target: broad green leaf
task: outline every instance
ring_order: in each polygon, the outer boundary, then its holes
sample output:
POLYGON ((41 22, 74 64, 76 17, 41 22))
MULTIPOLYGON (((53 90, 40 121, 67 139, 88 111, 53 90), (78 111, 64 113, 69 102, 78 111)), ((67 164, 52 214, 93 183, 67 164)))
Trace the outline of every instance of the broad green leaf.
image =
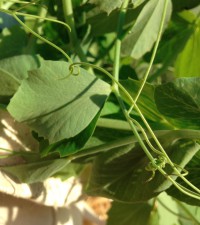
MULTIPOLYGON (((169 181, 158 172, 157 171, 154 178, 149 182, 146 181, 152 176, 151 172, 145 170, 145 168, 148 164, 149 161, 146 156, 142 149, 137 145, 138 144, 133 145, 134 144, 112 149, 107 152, 102 154, 97 157, 94 163, 93 167, 93 171, 87 192, 91 195, 98 195, 107 197, 116 200, 133 203, 144 201, 156 196, 163 191, 167 189, 173 184, 169 181)), ((161 145, 163 141, 169 146, 164 148, 166 149, 168 155, 173 161, 175 163, 180 165, 180 167, 184 167, 191 159, 199 149, 199 147, 195 142, 183 140, 177 141, 171 145, 170 144, 167 136, 162 138, 161 145)), ((166 165, 165 169, 168 174, 172 174, 173 169, 166 165)))
POLYGON ((172 0, 173 6, 173 10, 176 11, 180 11, 186 9, 190 9, 195 7, 199 5, 200 4, 199 0, 172 0))
POLYGON ((100 10, 107 12, 107 14, 108 14, 112 13, 110 12, 117 8, 121 8, 120 7, 122 4, 123 0, 117 0, 113 1, 107 0, 89 0, 89 3, 94 4, 98 6, 100 10))
POLYGON ((97 115, 95 117, 87 127, 77 135, 74 137, 67 139, 61 140, 61 141, 50 145, 48 144, 46 148, 42 148, 40 152, 42 157, 46 156, 49 154, 55 153, 59 153, 60 157, 65 157, 69 155, 73 154, 80 151, 84 151, 84 149, 82 149, 86 143, 92 135, 96 126, 97 121, 99 117, 100 113, 97 113, 97 115))
MULTIPOLYGON (((151 0, 145 5, 137 19, 133 27, 122 43, 122 53, 125 55, 131 55, 133 58, 138 59, 143 56, 146 52, 150 51, 153 45, 157 38, 161 21, 163 11, 165 3, 165 1, 161 0, 151 0)), ((165 24, 167 24, 170 18, 171 12, 171 1, 168 1, 167 15, 165 19, 165 24)))
POLYGON ((165 116, 174 120, 170 120, 171 122, 179 127, 182 127, 186 129, 190 128, 197 129, 200 127, 200 78, 181 78, 174 81, 175 82, 171 82, 158 86, 155 90, 155 100, 158 110, 165 116))
POLYGON ((28 77, 28 71, 32 69, 34 69, 38 67, 37 58, 29 55, 19 55, 21 56, 16 56, 0 60, 0 102, 4 103, 8 103, 11 97, 17 90, 22 80, 28 77))
MULTIPOLYGON (((200 152, 199 150, 198 152, 192 159, 188 164, 186 167, 186 170, 190 173, 187 175, 187 179, 194 185, 200 189, 200 181, 199 177, 200 171, 200 152)), ((173 197, 179 200, 188 204, 199 206, 200 206, 200 201, 191 197, 187 196, 179 191, 175 188, 172 186, 171 188, 167 190, 167 193, 173 197)), ((183 185, 183 181, 181 179, 177 179, 178 182, 183 185)), ((198 144, 196 145, 199 145, 199 149, 200 151, 200 145, 198 144)))
POLYGON ((195 25, 193 34, 191 36, 187 42, 185 47, 181 53, 179 55, 175 64, 175 75, 178 77, 193 77, 200 76, 200 65, 199 61, 200 55, 200 21, 199 23, 195 25))
POLYGON ((139 225, 148 225, 149 219, 150 219, 151 213, 153 206, 148 203, 140 203, 130 204, 118 202, 113 202, 112 205, 112 207, 108 214, 108 218, 107 225, 132 225, 130 224, 139 225))
POLYGON ((17 165, 13 166, 1 167, 0 168, 2 171, 7 173, 10 175, 19 182, 24 183, 30 183, 41 182, 50 177, 61 170, 68 164, 70 163, 70 161, 66 159, 56 159, 52 160, 40 161, 35 162, 17 165))
POLYGON ((69 76, 63 79, 62 78, 67 76, 69 72, 68 68, 69 64, 65 62, 57 61, 43 61, 40 68, 36 70, 30 71, 28 79, 24 80, 8 106, 8 110, 15 119, 20 122, 26 122, 41 136, 49 140, 51 143, 70 138, 75 136, 85 129, 90 123, 102 107, 108 96, 111 90, 110 85, 98 79, 93 75, 89 74, 86 70, 80 68, 80 72, 79 76, 69 76))

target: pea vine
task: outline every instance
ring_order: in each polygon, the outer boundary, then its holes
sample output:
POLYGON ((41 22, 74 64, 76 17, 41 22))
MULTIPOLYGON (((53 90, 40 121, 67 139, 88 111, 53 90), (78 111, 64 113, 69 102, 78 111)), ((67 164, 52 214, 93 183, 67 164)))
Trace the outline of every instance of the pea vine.
MULTIPOLYGON (((24 3, 24 5, 14 10, 4 9, 0 9, 1 12, 11 15, 17 21, 28 31, 37 38, 51 46, 63 54, 70 64, 67 76, 59 79, 66 79, 70 76, 78 76, 80 72, 80 67, 90 68, 91 72, 96 69, 101 72, 111 79, 112 83, 112 87, 111 88, 117 99, 121 109, 128 123, 133 134, 148 158, 150 162, 146 165, 145 169, 151 173, 146 182, 153 182, 157 170, 176 187, 180 191, 186 195, 196 199, 200 200, 200 190, 189 181, 186 177, 188 171, 175 163, 171 160, 141 111, 137 103, 140 97, 149 76, 158 48, 164 28, 164 23, 169 2, 169 0, 164 0, 164 6, 159 30, 148 67, 145 73, 140 87, 134 99, 119 81, 119 69, 121 49, 121 45, 123 37, 123 26, 129 3, 129 0, 124 0, 119 13, 118 24, 116 34, 116 39, 114 45, 115 47, 113 72, 112 74, 103 68, 87 62, 83 51, 77 43, 78 41, 73 18, 73 10, 71 1, 62 0, 64 13, 66 19, 65 23, 56 19, 47 18, 46 16, 37 15, 32 15, 21 12, 20 11, 33 4, 39 4, 40 1, 27 2, 23 1, 18 1, 20 4, 24 3), (22 16, 42 21, 48 21, 54 23, 60 24, 69 30, 69 37, 75 51, 81 60, 81 62, 74 62, 66 52, 58 46, 53 43, 25 24, 18 16, 22 16), (131 117, 131 112, 136 111, 145 126, 145 130, 138 121, 131 117), (130 107, 128 109, 127 107, 122 99, 122 93, 126 96, 130 103, 130 107), (169 165, 173 170, 173 174, 168 174, 165 170, 166 165, 169 165), (181 178, 187 186, 187 188, 177 182, 174 176, 177 178, 181 178), (152 139, 156 143, 156 148, 152 143, 152 139)), ((77 160, 77 159, 88 155, 88 152, 84 153, 76 153, 69 156, 70 161, 77 160)), ((93 153, 104 151, 105 150, 100 148, 90 152, 93 153)), ((17 1, 12 2, 17 4, 17 1)))

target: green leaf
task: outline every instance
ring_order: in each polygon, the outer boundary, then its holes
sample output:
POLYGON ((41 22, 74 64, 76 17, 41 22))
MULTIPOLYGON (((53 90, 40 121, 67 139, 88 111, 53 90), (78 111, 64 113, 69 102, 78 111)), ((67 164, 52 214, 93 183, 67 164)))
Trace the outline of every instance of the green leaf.
POLYGON ((28 71, 32 69, 34 69, 38 67, 37 58, 29 55, 19 55, 21 56, 16 56, 0 60, 0 102, 8 104, 11 97, 17 90, 22 80, 28 77, 28 71))
MULTIPOLYGON (((150 51, 153 45, 157 38, 161 21, 163 11, 164 7, 165 1, 161 0, 151 0, 145 5, 137 19, 133 27, 122 43, 122 53, 125 55, 131 55, 133 58, 138 59, 143 56, 146 52, 150 51)), ((171 13, 171 1, 169 1, 167 12, 167 15, 165 19, 165 25, 169 21, 171 13)))
MULTIPOLYGON (((199 150, 198 152, 192 159, 188 164, 186 167, 186 170, 190 173, 187 175, 187 179, 194 185, 199 188, 200 188, 200 181, 199 177, 200 171, 200 152, 199 150)), ((172 186, 171 188, 167 190, 167 193, 173 197, 179 200, 188 204, 199 206, 200 206, 200 201, 191 197, 187 196, 180 192, 175 188, 172 186)), ((177 181, 181 184, 183 184, 183 182, 181 179, 177 179, 177 181)), ((195 145, 199 146, 198 149, 200 150, 200 145, 198 144, 195 145)))
MULTIPOLYGON (((164 75, 162 74, 167 70, 169 66, 173 66, 174 63, 178 56, 178 55, 183 49, 189 38, 193 32, 193 26, 191 26, 191 22, 189 22, 184 18, 178 15, 173 15, 172 19, 170 22, 169 26, 163 35, 156 54, 156 59, 155 57, 154 63, 160 63, 162 66, 158 68, 156 72, 153 73, 151 77, 149 77, 149 81, 151 81, 160 75, 164 75)), ((152 53, 152 52, 147 54, 145 58, 146 58, 149 63, 152 53)), ((191 12, 186 11, 184 16, 189 16, 191 12)))
POLYGON ((98 113, 88 126, 76 136, 66 140, 61 140, 61 141, 47 146, 46 148, 42 149, 41 150, 41 156, 43 157, 49 155, 47 154, 55 153, 59 153, 60 157, 65 157, 80 151, 84 151, 84 149, 82 149, 86 143, 92 135, 96 126, 97 121, 99 117, 100 113, 98 113))
POLYGON ((150 218, 151 213, 153 206, 148 203, 141 203, 129 204, 117 202, 113 202, 115 203, 112 203, 112 207, 108 214, 108 218, 107 225, 128 225, 133 224, 133 220, 134 221, 134 225, 147 225, 150 218))
POLYGON ((169 196, 164 192, 158 196, 157 199, 156 203, 159 217, 159 224, 162 225, 178 225, 180 224, 178 219, 180 218, 176 215, 179 213, 178 207, 175 201, 169 196), (167 217, 167 221, 166 219, 167 217))
POLYGON ((190 9, 195 7, 199 5, 199 0, 172 0, 173 6, 173 10, 176 11, 180 11, 186 9, 190 9))
MULTIPOLYGON (((155 87, 152 85, 148 83, 146 83, 140 96, 137 103, 140 109, 146 118, 147 118, 153 121, 158 121, 163 119, 163 117, 157 109, 154 99, 154 95, 155 87)), ((133 100, 136 96, 138 91, 141 86, 141 81, 134 80, 130 79, 126 80, 123 80, 120 82, 130 94, 133 98, 133 100)), ((128 103, 126 96, 123 96, 124 100, 128 103)))
POLYGON ((195 24, 194 31, 193 33, 187 42, 185 47, 181 53, 179 55, 175 64, 175 75, 178 77, 191 77, 200 76, 200 64, 198 59, 200 58, 200 22, 197 24, 195 24))
POLYGON ((23 54, 23 50, 26 45, 27 41, 27 35, 25 31, 18 26, 15 26, 10 29, 5 28, 0 35, 0 59, 1 59, 14 56, 17 55, 23 54))
MULTIPOLYGON (((87 13, 87 23, 91 25, 91 34, 95 36, 99 36, 102 35, 106 33, 116 32, 117 27, 117 23, 119 15, 119 10, 115 10, 108 15, 105 13, 97 13, 95 9, 91 10, 87 13)), ((143 4, 141 5, 135 9, 131 9, 127 11, 125 19, 124 26, 126 28, 132 24, 134 24, 133 23, 139 14, 142 8, 143 8, 143 4)))
POLYGON ((123 0, 117 0, 113 1, 107 0, 89 0, 89 3, 94 4, 98 6, 100 10, 107 12, 107 14, 108 14, 112 13, 110 12, 117 8, 121 8, 120 7, 122 4, 123 0))
POLYGON ((110 85, 98 79, 93 75, 89 74, 86 70, 80 68, 80 72, 79 76, 74 76, 72 75, 65 79, 61 79, 69 74, 69 63, 58 61, 43 61, 40 68, 36 70, 30 71, 28 79, 24 80, 22 84, 8 106, 8 110, 15 119, 20 122, 26 122, 41 136, 49 140, 51 143, 70 138, 75 136, 85 129, 90 123, 102 107, 108 96, 111 90, 110 85))
POLYGON ((158 86, 155 90, 155 100, 158 110, 165 116, 174 120, 169 120, 179 127, 187 128, 199 129, 200 125, 200 78, 181 78, 174 81, 175 82, 171 82, 158 86))
POLYGON ((8 173, 10 175, 15 179, 17 179, 17 182, 26 183, 30 183, 41 182, 50 177, 59 171, 63 169, 66 165, 70 163, 70 161, 66 159, 56 159, 54 160, 48 160, 44 161, 39 160, 36 162, 29 163, 12 166, 2 167, 0 169, 4 172, 8 173))
MULTIPOLYGON (((173 184, 168 180, 157 171, 155 177, 149 182, 146 181, 152 176, 151 172, 145 170, 145 168, 148 164, 149 161, 140 146, 131 144, 133 145, 129 145, 109 150, 109 151, 98 156, 95 161, 93 167, 93 171, 87 192, 91 195, 98 195, 107 197, 116 200, 126 202, 134 203, 148 200, 169 188, 173 184)), ((165 143, 166 146, 165 149, 168 155, 173 161, 175 163, 180 165, 180 167, 184 167, 191 159, 199 149, 198 145, 192 141, 181 140, 179 141, 169 143, 168 137, 167 135, 162 137, 161 144, 165 143), (170 143, 174 143, 171 146, 170 143)), ((165 169, 168 174, 172 174, 173 169, 166 165, 165 169)))
POLYGON ((179 211, 179 214, 183 215, 183 216, 179 218, 181 225, 200 225, 200 207, 193 206, 185 204, 182 202, 177 201, 176 200, 179 211), (186 219, 187 218, 189 219, 186 219))

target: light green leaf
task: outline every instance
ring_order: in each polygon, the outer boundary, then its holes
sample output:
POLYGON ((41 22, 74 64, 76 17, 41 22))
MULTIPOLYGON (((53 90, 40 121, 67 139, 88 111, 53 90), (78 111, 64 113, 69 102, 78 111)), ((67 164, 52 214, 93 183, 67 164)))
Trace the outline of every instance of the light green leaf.
POLYGON ((178 220, 179 217, 177 216, 178 212, 178 208, 176 202, 169 196, 164 192, 157 197, 157 201, 156 203, 159 216, 159 219, 160 225, 178 225, 180 224, 178 220), (167 217, 167 221, 166 219, 167 217))
POLYGON ((94 4, 98 6, 100 10, 107 12, 107 14, 108 14, 112 13, 110 12, 117 8, 120 8, 121 4, 122 6, 123 0, 117 0, 113 1, 107 0, 89 0, 89 3, 94 4))
POLYGON ((138 7, 140 5, 147 0, 132 0, 132 2, 134 6, 134 8, 138 7))
MULTIPOLYGON (((164 7, 165 1, 161 0, 150 0, 144 7, 141 12, 136 21, 133 27, 130 31, 126 38, 124 40, 122 44, 122 53, 125 55, 131 55, 133 58, 138 59, 143 56, 146 52, 150 51, 153 45, 157 38, 161 21, 163 11, 164 7)), ((168 4, 167 15, 165 21, 165 25, 169 21, 171 13, 171 1, 169 1, 168 4)))
POLYGON ((179 218, 181 225, 200 225, 200 207, 199 207, 188 205, 182 202, 178 201, 177 202, 176 200, 179 211, 179 215, 180 214, 184 216, 180 217, 179 218))
POLYGON ((200 21, 199 24, 195 25, 195 28, 193 33, 187 42, 186 46, 185 47, 181 53, 179 55, 175 64, 175 75, 178 77, 191 77, 200 76, 200 65, 199 61, 200 55, 200 21))
POLYGON ((10 29, 4 28, 1 34, 0 35, 0 59, 1 59, 14 56, 17 55, 23 54, 23 50, 26 45, 28 39, 28 35, 26 33, 22 28, 18 26, 15 26, 10 29))
POLYGON ((179 127, 183 127, 186 129, 190 128, 197 129, 200 127, 200 78, 181 78, 174 81, 175 82, 171 82, 158 86, 155 90, 155 100, 158 110, 165 116, 174 120, 169 120, 179 127))
POLYGON ((2 171, 7 173, 10 175, 19 182, 24 183, 30 183, 41 182, 50 177, 59 171, 63 169, 66 165, 70 163, 70 161, 66 159, 54 159, 56 160, 51 160, 41 161, 39 160, 35 162, 17 165, 13 166, 3 167, 0 168, 2 171))
POLYGON ((108 96, 111 90, 110 85, 98 79, 93 75, 89 74, 86 70, 80 68, 80 72, 79 76, 74 76, 72 75, 64 79, 60 79, 69 75, 69 63, 58 61, 43 61, 40 68, 36 70, 30 71, 28 79, 24 80, 22 84, 8 106, 8 110, 13 117, 18 121, 22 122, 26 122, 41 136, 49 140, 51 143, 70 138, 75 136, 85 129, 90 123, 102 107, 108 96))
MULTIPOLYGON (((169 188, 173 184, 168 180, 157 171, 155 177, 149 182, 146 181, 152 176, 151 172, 145 170, 145 168, 148 164, 149 161, 146 156, 142 149, 137 144, 133 145, 134 144, 112 149, 98 156, 95 161, 93 167, 93 171, 87 192, 91 195, 95 195, 104 196, 112 199, 129 203, 134 203, 148 200, 169 188)), ((167 135, 162 137, 161 144, 165 143, 165 149, 168 155, 173 161, 174 163, 179 164, 182 168, 187 164, 199 149, 199 145, 192 141, 181 140, 176 142, 171 145, 167 135)), ((173 169, 166 165, 165 169, 168 174, 172 174, 173 169)))
POLYGON ((147 225, 150 217, 153 206, 148 203, 141 203, 129 204, 117 202, 113 202, 115 203, 112 203, 112 207, 108 214, 108 218, 107 225, 132 225, 130 224, 139 225, 147 225), (133 222, 134 220, 134 224, 133 222))

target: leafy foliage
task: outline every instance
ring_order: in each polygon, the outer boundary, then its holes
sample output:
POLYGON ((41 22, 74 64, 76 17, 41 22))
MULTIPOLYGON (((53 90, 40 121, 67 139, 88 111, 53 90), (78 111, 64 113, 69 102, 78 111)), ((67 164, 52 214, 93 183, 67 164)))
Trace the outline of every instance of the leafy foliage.
POLYGON ((31 1, 27 4, 3 1, 0 6, 0 108, 9 112, 15 121, 28 124, 40 146, 38 151, 14 151, 5 157, 20 156, 24 162, 16 165, 1 166, 0 169, 18 182, 41 182, 51 176, 58 176, 65 180, 71 176, 86 177, 87 182, 83 185, 88 194, 104 196, 115 200, 109 213, 108 225, 126 225, 131 224, 168 225, 199 224, 198 211, 200 196, 199 170, 200 110, 199 64, 200 40, 200 8, 199 0, 133 0, 101 1, 97 0, 53 1, 31 1), (71 32, 64 28, 64 22, 70 26, 71 32), (84 173, 86 167, 91 169, 84 173))

